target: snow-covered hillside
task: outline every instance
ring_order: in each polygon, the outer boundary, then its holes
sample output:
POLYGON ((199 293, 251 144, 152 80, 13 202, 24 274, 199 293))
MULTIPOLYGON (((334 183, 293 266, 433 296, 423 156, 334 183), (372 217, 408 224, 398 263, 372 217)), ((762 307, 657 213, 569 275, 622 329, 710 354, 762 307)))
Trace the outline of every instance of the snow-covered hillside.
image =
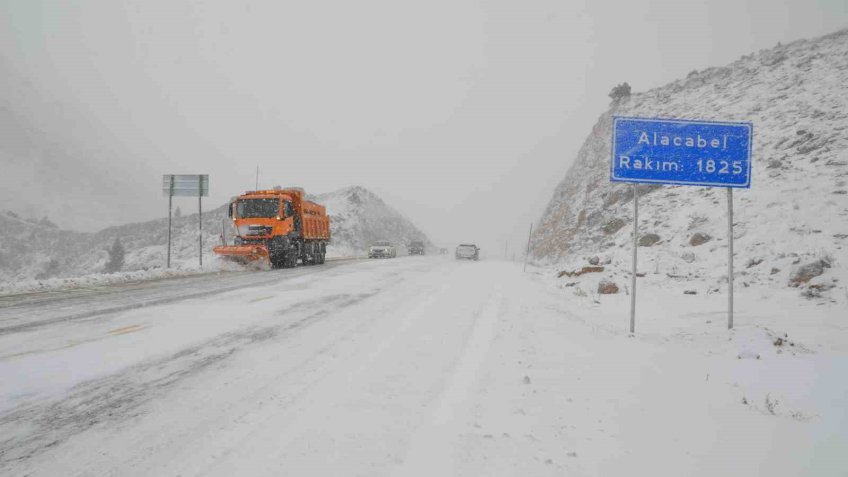
POLYGON ((35 220, 23 217, 10 211, 0 213, 0 281, 8 281, 25 278, 46 278, 68 268, 82 268, 83 257, 94 248, 92 234, 82 233, 59 229, 56 225, 47 219, 35 220))
MULTIPOLYGON (((607 269, 594 277, 619 277, 618 286, 627 285, 632 239, 632 185, 609 182, 612 115, 738 121, 751 121, 754 126, 752 188, 734 192, 736 278, 739 288, 758 286, 773 290, 798 290, 804 296, 826 302, 844 303, 848 297, 848 96, 848 29, 815 39, 798 41, 748 55, 729 65, 691 72, 686 78, 649 91, 622 98, 600 117, 563 181, 558 186, 533 237, 533 254, 537 263, 568 271, 587 264, 587 259, 596 256, 607 269)), ((726 277, 726 193, 722 189, 641 185, 640 190, 640 271, 663 278, 663 287, 691 288, 694 293, 719 292, 726 277)))
MULTIPOLYGON (((93 274, 103 272, 109 259, 108 249, 118 237, 126 252, 122 271, 150 270, 164 267, 167 253, 167 218, 106 228, 96 232, 77 232, 60 229, 47 220, 31 221, 12 212, 0 213, 0 282, 7 282, 34 279, 42 280, 93 274)), ((189 269, 198 266, 198 222, 196 213, 173 218, 172 243, 172 267, 179 269, 189 269)), ((203 213, 204 265, 217 265, 210 249, 218 244, 222 221, 226 210, 223 206, 203 213)))
MULTIPOLYGON (((30 220, 12 212, 0 212, 0 282, 15 282, 23 280, 44 280, 102 273, 109 259, 108 249, 118 237, 126 250, 124 271, 152 270, 164 267, 167 253, 167 218, 106 228, 97 232, 87 233, 63 230, 46 220, 30 220)), ((413 239, 428 240, 411 222, 389 206, 373 193, 361 187, 349 187, 312 198, 326 206, 331 218, 332 241, 327 253, 335 257, 361 255, 369 243, 378 239, 392 240, 401 246, 413 239)), ((198 219, 195 213, 174 217, 172 236, 172 266, 179 270, 191 270, 198 266, 198 219)), ((226 206, 220 206, 203 213, 203 233, 204 265, 206 269, 216 269, 227 266, 219 262, 212 252, 212 248, 219 244, 222 230, 229 239, 231 232, 224 228, 226 223, 226 206)))
POLYGON ((351 186, 340 190, 315 196, 309 198, 326 206, 331 219, 332 237, 332 248, 327 250, 334 255, 359 255, 365 253, 369 245, 378 240, 388 240, 396 245, 400 253, 405 253, 405 247, 412 240, 423 240, 429 249, 433 246, 430 241, 414 224, 372 192, 360 186, 351 186))

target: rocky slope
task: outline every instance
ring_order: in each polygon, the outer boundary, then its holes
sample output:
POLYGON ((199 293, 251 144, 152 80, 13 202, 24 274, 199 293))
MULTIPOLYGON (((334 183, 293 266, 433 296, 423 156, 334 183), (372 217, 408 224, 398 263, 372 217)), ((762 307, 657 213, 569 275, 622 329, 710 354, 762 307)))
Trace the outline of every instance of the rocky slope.
MULTIPOLYGON (((33 220, 10 211, 0 213, 0 282, 69 277, 103 272, 109 259, 108 249, 118 237, 126 250, 124 271, 147 270, 161 268, 165 265, 167 249, 167 218, 106 228, 95 233, 85 233, 63 230, 45 219, 33 220)), ((408 220, 371 192, 361 187, 349 187, 333 192, 319 195, 311 198, 327 206, 331 219, 332 242, 327 252, 332 256, 349 256, 361 254, 372 241, 380 239, 391 240, 402 247, 412 239, 422 239, 429 243, 425 235, 408 220)), ((196 213, 174 218, 172 236, 172 265, 179 268, 197 267, 198 245, 198 221, 196 213)), ((232 232, 227 228, 226 207, 221 206, 203 213, 203 234, 204 266, 217 266, 211 249, 220 243, 221 234, 230 239, 232 232)))
MULTIPOLYGON (((799 41, 751 54, 729 65, 692 72, 683 80, 617 100, 599 119, 547 207, 532 240, 535 262, 565 269, 580 267, 593 255, 623 278, 629 269, 632 235, 632 185, 609 182, 612 115, 736 121, 751 121, 754 125, 752 189, 735 191, 735 257, 738 286, 798 286, 807 297, 824 295, 831 300, 846 301, 848 229, 848 29, 815 39, 799 41), (816 277, 801 281, 805 265, 816 277)), ((705 282, 706 292, 715 291, 726 277, 726 193, 723 189, 641 185, 640 190, 640 271, 666 275, 671 280, 693 285, 705 282)))

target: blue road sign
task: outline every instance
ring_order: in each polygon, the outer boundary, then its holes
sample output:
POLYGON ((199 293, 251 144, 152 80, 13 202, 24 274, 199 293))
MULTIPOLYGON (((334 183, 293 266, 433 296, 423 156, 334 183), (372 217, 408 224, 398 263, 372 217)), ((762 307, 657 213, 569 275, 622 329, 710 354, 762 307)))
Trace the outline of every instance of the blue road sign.
POLYGON ((611 174, 611 181, 723 187, 750 188, 751 153, 753 130, 752 123, 744 123, 614 117, 611 174))

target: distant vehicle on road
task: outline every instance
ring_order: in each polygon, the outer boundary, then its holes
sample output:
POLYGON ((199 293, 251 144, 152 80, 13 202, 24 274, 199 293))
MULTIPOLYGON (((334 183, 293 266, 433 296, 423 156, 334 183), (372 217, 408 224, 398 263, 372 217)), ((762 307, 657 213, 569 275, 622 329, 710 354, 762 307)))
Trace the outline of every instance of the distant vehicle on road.
POLYGON ((395 246, 391 242, 387 241, 376 241, 369 249, 368 258, 394 258, 398 255, 395 246))
POLYGON ((425 245, 423 241, 411 241, 408 246, 408 255, 425 255, 426 251, 425 250, 425 245))
POLYGON ((477 261, 479 258, 479 248, 474 244, 461 244, 456 248, 455 255, 455 259, 464 259, 477 261))
POLYGON ((448 254, 448 249, 446 248, 441 248, 440 247, 439 252, 441 255, 445 255, 448 254))

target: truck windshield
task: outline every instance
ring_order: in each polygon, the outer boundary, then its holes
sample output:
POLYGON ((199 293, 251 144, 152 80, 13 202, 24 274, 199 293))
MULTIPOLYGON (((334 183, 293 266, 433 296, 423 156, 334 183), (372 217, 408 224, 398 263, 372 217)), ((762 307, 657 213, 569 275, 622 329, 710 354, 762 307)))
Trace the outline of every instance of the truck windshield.
POLYGON ((237 216, 240 218, 268 218, 277 216, 279 212, 279 199, 251 199, 239 200, 237 204, 237 216))

